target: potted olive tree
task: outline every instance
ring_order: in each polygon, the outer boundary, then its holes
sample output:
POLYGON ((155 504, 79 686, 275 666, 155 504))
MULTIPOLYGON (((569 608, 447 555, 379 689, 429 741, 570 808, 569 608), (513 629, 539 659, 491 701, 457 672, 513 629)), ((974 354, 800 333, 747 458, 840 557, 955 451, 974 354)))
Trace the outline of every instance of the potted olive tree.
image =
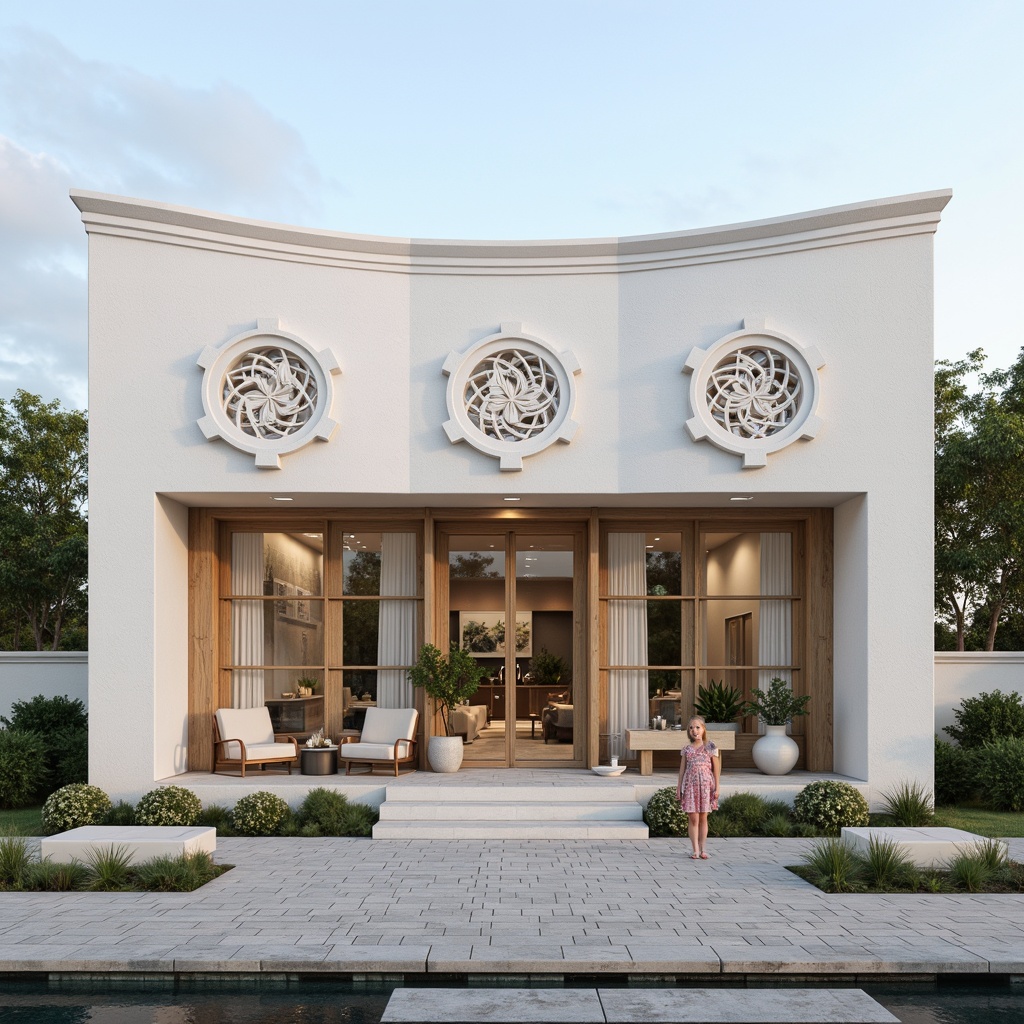
POLYGON ((451 734, 451 714, 456 707, 475 693, 487 671, 473 657, 453 641, 447 656, 432 644, 422 645, 416 665, 410 670, 409 677, 414 686, 422 689, 434 702, 440 714, 445 732, 444 736, 433 736, 429 739, 427 754, 429 764, 435 772, 448 773, 459 771, 463 758, 463 742, 461 736, 451 734))
POLYGON ((785 681, 775 676, 770 682, 769 689, 765 691, 756 688, 751 691, 754 699, 744 705, 742 714, 757 715, 765 725, 765 733, 753 744, 752 755, 755 764, 763 773, 771 775, 783 775, 792 770, 799 756, 799 747, 786 731, 788 723, 795 717, 807 715, 806 705, 810 699, 810 695, 796 696, 785 681))
POLYGON ((707 687, 699 685, 695 711, 704 719, 707 730, 729 731, 738 732, 739 725, 737 720, 743 708, 743 704, 741 691, 725 684, 724 680, 718 683, 710 679, 707 687))

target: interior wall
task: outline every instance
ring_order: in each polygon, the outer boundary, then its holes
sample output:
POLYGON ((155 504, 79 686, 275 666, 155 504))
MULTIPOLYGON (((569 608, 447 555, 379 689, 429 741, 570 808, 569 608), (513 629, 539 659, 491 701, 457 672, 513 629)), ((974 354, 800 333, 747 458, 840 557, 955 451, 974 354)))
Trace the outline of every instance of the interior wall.
MULTIPOLYGON (((730 593, 753 595, 760 593, 760 536, 754 532, 738 536, 707 553, 707 594, 712 595, 730 593)), ((751 613, 750 656, 756 661, 758 646, 759 610, 760 602, 745 600, 707 601, 705 645, 705 663, 721 665, 726 663, 725 619, 746 613, 751 613)))

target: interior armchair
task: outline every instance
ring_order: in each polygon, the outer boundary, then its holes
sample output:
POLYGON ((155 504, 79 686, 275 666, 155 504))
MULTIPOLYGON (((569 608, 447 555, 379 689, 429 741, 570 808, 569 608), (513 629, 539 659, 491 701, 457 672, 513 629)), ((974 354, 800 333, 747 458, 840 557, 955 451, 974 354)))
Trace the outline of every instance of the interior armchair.
POLYGON ((370 706, 367 710, 359 741, 343 741, 338 752, 339 759, 346 761, 346 775, 350 775, 355 764, 369 765, 371 775, 376 765, 393 766, 395 777, 399 775, 399 765, 415 762, 416 734, 418 711, 413 708, 388 709, 370 706))
POLYGON ((214 719, 214 774, 229 769, 239 770, 243 778, 247 767, 259 766, 262 771, 269 764, 287 768, 288 774, 299 756, 299 743, 293 736, 275 737, 268 708, 264 706, 250 708, 221 708, 216 711, 214 719))
POLYGON ((542 729, 545 745, 550 738, 560 742, 573 742, 573 704, 553 702, 542 712, 542 729))

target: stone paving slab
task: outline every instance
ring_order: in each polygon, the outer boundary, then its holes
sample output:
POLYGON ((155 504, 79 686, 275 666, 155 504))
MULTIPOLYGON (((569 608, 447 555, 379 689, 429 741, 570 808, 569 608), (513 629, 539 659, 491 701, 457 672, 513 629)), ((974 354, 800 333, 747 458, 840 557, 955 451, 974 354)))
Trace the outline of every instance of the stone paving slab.
MULTIPOLYGON (((0 971, 276 972, 378 974, 458 973, 472 975, 745 975, 1024 974, 1024 895, 826 895, 787 870, 808 846, 806 839, 712 839, 709 862, 689 861, 687 840, 459 842, 414 843, 347 839, 220 839, 217 860, 236 866, 194 894, 0 893, 0 971)), ((1024 861, 1024 840, 1009 840, 1011 856, 1024 861)))
POLYGON ((583 990, 406 988, 394 990, 382 1017, 382 1024, 682 1024, 698 1020, 707 1024, 900 1024, 897 1018, 860 989, 797 989, 715 989, 661 990, 615 989, 583 990))

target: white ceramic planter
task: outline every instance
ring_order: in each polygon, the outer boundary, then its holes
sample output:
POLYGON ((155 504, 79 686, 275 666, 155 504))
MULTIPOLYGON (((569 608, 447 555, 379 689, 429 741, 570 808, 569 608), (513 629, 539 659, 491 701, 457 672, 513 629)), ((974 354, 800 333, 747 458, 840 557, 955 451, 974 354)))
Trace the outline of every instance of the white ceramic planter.
POLYGON ((461 736, 448 737, 444 736, 434 736, 429 738, 427 753, 427 758, 431 768, 436 773, 454 773, 459 770, 463 761, 463 740, 461 736))
POLYGON ((765 733, 753 745, 752 756, 756 766, 762 773, 770 775, 785 775, 794 768, 799 755, 799 746, 786 732, 787 726, 783 725, 779 726, 765 725, 765 733))

